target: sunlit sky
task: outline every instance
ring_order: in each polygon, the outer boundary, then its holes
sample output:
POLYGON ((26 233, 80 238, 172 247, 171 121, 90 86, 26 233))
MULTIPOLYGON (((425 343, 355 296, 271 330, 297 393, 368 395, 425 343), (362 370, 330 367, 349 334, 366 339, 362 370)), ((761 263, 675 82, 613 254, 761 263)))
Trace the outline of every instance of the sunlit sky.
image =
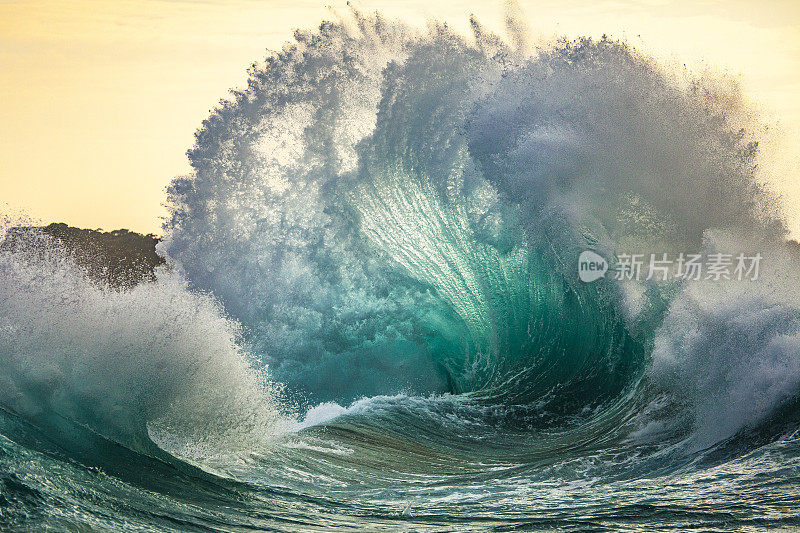
MULTIPOLYGON (((290 40, 293 28, 312 28, 348 9, 345 1, 271 0, 70 0, 0 0, 0 212, 26 213, 42 222, 61 221, 81 227, 112 229, 123 227, 137 231, 160 233, 164 188, 172 177, 189 172, 185 151, 192 145, 194 131, 228 89, 245 85, 247 67, 290 40)), ((608 35, 624 39, 660 59, 700 72, 710 68, 738 78, 747 96, 783 134, 765 146, 771 180, 784 196, 793 233, 800 236, 800 173, 796 164, 800 139, 800 3, 796 0, 595 0, 519 1, 535 41, 559 35, 608 35)), ((361 10, 376 11, 422 26, 428 18, 447 21, 452 27, 466 31, 470 12, 490 28, 503 31, 504 2, 437 0, 381 1, 356 3, 361 10)))

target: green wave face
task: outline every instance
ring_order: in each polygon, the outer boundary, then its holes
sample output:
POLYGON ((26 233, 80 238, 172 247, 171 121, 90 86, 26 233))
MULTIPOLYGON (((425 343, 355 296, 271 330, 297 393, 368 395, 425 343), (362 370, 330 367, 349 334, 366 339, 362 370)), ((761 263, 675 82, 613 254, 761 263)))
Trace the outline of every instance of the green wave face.
MULTIPOLYGON (((642 362, 642 347, 631 338, 611 302, 611 294, 578 283, 571 249, 568 254, 554 254, 550 246, 514 223, 519 217, 519 208, 501 204, 492 223, 500 228, 488 236, 481 236, 476 228, 488 213, 470 211, 490 194, 497 195, 485 181, 466 195, 459 175, 450 180, 451 191, 437 191, 431 181, 398 164, 388 167, 375 165, 366 169, 370 177, 357 185, 347 198, 358 215, 359 228, 371 252, 376 254, 414 283, 426 288, 433 300, 416 311, 416 323, 423 331, 423 344, 447 381, 449 393, 472 393, 524 404, 543 399, 551 392, 559 395, 559 408, 581 408, 618 393, 642 362)), ((459 169, 469 164, 468 150, 462 149, 452 166, 459 169)))

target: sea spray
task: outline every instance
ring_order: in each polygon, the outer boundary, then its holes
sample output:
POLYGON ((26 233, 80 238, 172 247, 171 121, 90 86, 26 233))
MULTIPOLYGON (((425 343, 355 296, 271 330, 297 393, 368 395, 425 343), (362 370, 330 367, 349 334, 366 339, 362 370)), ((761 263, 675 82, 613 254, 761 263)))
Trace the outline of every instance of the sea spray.
POLYGON ((63 417, 132 448, 147 452, 151 445, 147 426, 156 425, 161 436, 171 434, 184 446, 212 453, 226 453, 266 442, 280 418, 269 380, 251 366, 249 356, 237 346, 238 326, 224 317, 217 303, 207 295, 187 292, 185 282, 174 272, 160 271, 155 282, 140 284, 128 290, 116 290, 90 280, 58 241, 32 228, 18 237, 14 247, 0 250, 0 299, 4 303, 0 317, 0 401, 5 409, 45 422, 51 416, 63 417))
POLYGON ((163 251, 181 263, 192 287, 214 293, 229 314, 242 323, 246 345, 264 356, 276 378, 306 401, 343 403, 378 394, 469 394, 480 401, 540 406, 547 411, 572 414, 626 397, 648 368, 656 332, 683 286, 682 280, 620 282, 610 275, 590 285, 580 282, 575 267, 579 254, 589 248, 612 261, 620 252, 701 252, 708 232, 728 231, 743 235, 744 242, 780 243, 786 232, 774 196, 764 187, 756 165, 758 124, 734 83, 666 69, 625 43, 603 38, 555 41, 528 56, 474 23, 470 39, 434 24, 424 33, 381 18, 355 13, 353 24, 326 23, 315 33, 298 33, 297 41, 252 69, 248 88, 235 93, 206 120, 189 155, 193 173, 171 184, 163 251))

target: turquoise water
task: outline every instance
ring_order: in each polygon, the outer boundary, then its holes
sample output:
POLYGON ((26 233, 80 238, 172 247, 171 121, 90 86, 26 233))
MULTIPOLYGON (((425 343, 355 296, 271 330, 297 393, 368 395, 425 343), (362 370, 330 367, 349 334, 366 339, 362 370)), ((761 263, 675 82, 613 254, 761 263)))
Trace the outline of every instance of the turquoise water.
POLYGON ((295 35, 297 40, 252 69, 247 88, 234 93, 203 122, 189 156, 194 173, 170 183, 161 253, 170 259, 155 281, 122 292, 91 282, 56 243, 32 231, 26 248, 0 250, 0 523, 7 530, 192 531, 377 531, 650 530, 754 531, 800 527, 796 511, 800 496, 800 290, 797 247, 788 244, 778 202, 763 186, 756 133, 763 130, 731 82, 671 71, 623 43, 605 39, 553 42, 532 53, 507 44, 473 21, 473 36, 463 37, 435 24, 425 31, 355 12, 349 19, 295 35), (762 253, 760 278, 752 280, 579 280, 577 258, 586 249, 612 260, 621 253, 762 253))

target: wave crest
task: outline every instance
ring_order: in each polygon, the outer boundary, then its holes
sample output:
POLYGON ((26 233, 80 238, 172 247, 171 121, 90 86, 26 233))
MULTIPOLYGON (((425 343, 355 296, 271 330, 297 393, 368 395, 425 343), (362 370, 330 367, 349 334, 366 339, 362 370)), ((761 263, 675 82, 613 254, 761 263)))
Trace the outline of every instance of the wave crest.
POLYGON ((632 312, 630 288, 603 282, 591 287, 578 283, 573 265, 580 250, 673 252, 698 249, 707 230, 723 228, 777 240, 786 233, 773 199, 757 181, 755 159, 758 145, 748 131, 754 122, 737 88, 718 79, 699 79, 666 70, 622 42, 584 39, 557 42, 528 59, 474 22, 471 41, 437 25, 422 33, 382 19, 353 13, 354 23, 324 23, 317 32, 297 34, 297 41, 252 70, 247 89, 237 92, 205 121, 190 156, 194 173, 171 184, 164 251, 182 264, 193 286, 212 292, 244 327, 247 344, 265 356, 277 378, 310 399, 345 401, 376 394, 468 392, 519 404, 556 396, 552 407, 569 411, 611 399, 635 381, 644 366, 657 327, 669 304, 660 291, 645 290, 645 302, 632 312))

